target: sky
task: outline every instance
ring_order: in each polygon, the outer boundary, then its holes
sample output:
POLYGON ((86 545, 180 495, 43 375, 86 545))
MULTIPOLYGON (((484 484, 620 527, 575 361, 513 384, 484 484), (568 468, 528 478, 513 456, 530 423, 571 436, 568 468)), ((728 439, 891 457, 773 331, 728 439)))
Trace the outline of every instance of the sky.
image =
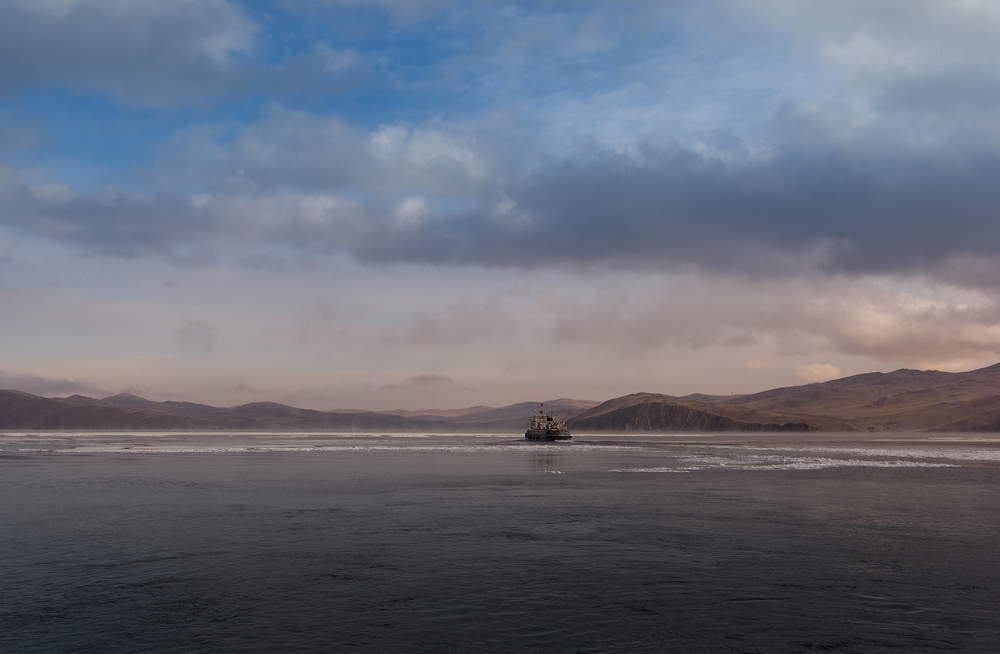
POLYGON ((266 400, 319 409, 453 408, 562 398, 604 400, 634 392, 738 394, 897 368, 966 370, 1000 361, 1000 3, 982 0, 661 0, 496 2, 475 0, 0 0, 0 386, 48 396, 134 394, 157 400, 187 400, 223 406, 266 400))

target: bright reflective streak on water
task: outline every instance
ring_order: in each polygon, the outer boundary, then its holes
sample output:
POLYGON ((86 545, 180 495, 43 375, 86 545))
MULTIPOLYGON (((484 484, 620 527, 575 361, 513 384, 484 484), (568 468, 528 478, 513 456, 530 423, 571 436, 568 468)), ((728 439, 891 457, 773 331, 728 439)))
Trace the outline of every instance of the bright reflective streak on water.
POLYGON ((1000 652, 1000 518, 1000 442, 996 435, 965 437, 911 434, 575 436, 570 443, 529 443, 510 435, 22 433, 0 434, 0 652, 811 652, 1000 652))

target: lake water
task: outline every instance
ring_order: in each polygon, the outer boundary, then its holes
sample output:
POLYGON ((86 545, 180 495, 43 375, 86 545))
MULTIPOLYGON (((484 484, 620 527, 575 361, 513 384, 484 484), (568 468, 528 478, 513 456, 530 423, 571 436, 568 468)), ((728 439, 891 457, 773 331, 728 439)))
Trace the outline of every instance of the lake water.
POLYGON ((538 444, 509 435, 153 434, 7 433, 0 436, 0 652, 24 653, 431 652, 435 653, 552 652, 784 653, 789 652, 1000 652, 1000 436, 899 434, 575 436, 571 443, 538 444))

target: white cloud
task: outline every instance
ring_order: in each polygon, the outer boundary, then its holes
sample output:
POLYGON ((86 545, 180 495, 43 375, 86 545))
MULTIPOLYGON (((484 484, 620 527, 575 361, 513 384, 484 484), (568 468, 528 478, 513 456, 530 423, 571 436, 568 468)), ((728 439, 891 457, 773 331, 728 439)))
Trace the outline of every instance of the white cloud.
POLYGON ((335 50, 324 44, 317 45, 317 50, 324 62, 324 66, 327 72, 334 74, 340 74, 356 66, 360 63, 361 57, 356 50, 349 48, 335 50))
POLYGON ((473 137, 442 125, 431 124, 414 127, 402 124, 380 126, 370 137, 371 151, 379 165, 378 176, 369 182, 372 187, 388 192, 415 186, 437 193, 448 193, 463 196, 481 191, 493 166, 478 146, 473 137))
POLYGON ((430 210, 425 199, 418 196, 411 196, 401 201, 395 208, 393 212, 398 227, 416 227, 430 214, 430 210))

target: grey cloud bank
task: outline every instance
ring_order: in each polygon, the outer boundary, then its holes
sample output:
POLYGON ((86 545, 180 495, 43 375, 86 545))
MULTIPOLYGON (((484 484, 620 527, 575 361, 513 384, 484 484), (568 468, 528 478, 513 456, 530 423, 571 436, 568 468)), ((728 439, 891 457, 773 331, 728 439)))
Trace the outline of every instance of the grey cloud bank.
POLYGON ((80 196, 59 185, 7 187, 5 222, 26 231, 121 255, 166 252, 215 239, 289 243, 307 250, 350 252, 360 260, 411 261, 526 267, 599 264, 675 269, 690 264, 710 270, 778 274, 813 268, 841 273, 926 273, 960 256, 995 257, 1000 251, 995 209, 1000 199, 1000 159, 992 149, 943 143, 930 150, 832 142, 829 130, 810 125, 810 130, 764 159, 731 162, 679 146, 634 156, 595 149, 529 174, 524 167, 501 169, 492 157, 435 133, 422 145, 414 135, 386 162, 369 139, 303 130, 298 116, 284 127, 294 143, 239 138, 231 144, 208 189, 190 197, 159 192, 148 199, 112 189, 97 196, 80 196), (548 241, 559 245, 545 257, 536 256, 533 244, 548 241), (822 149, 804 142, 806 138, 824 141, 822 149), (297 147, 299 138, 313 143, 297 147))
POLYGON ((233 57, 250 51, 258 28, 236 6, 224 0, 177 0, 165 3, 148 0, 113 2, 101 0, 8 0, 0 5, 0 57, 5 63, 0 72, 0 92, 9 95, 23 89, 45 85, 65 85, 80 90, 106 92, 128 102, 172 105, 231 90, 240 84, 243 74, 233 57))

